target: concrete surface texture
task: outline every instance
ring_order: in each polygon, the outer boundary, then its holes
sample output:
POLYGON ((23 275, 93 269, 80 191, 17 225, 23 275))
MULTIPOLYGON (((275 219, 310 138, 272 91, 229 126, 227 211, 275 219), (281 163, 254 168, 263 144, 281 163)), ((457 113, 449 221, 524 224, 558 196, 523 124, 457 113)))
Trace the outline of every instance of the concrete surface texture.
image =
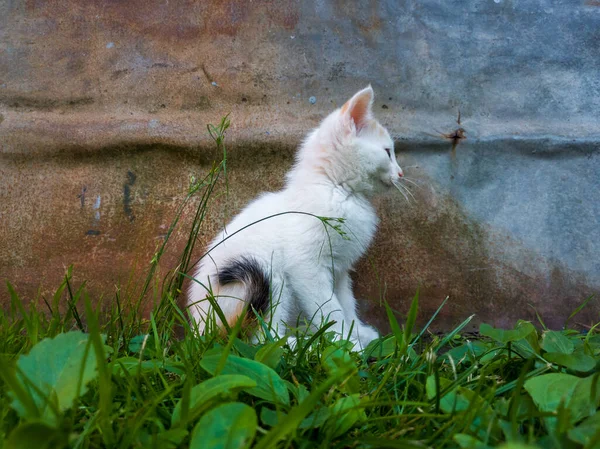
MULTIPOLYGON (((376 91, 375 113, 396 138, 399 162, 418 185, 411 188, 416 202, 391 194, 377 200, 383 223, 375 244, 356 272, 356 285, 367 320, 385 330, 382 295, 402 313, 418 285, 422 290, 421 320, 428 318, 447 294, 451 297, 436 326, 444 330, 474 313, 479 321, 508 327, 517 318, 534 318, 534 307, 550 326, 559 327, 581 300, 600 291, 599 171, 600 167, 600 3, 595 1, 365 1, 217 1, 93 0, 85 1, 3 0, 0 4, 0 278, 10 280, 24 297, 47 296, 58 285, 67 265, 75 264, 76 283, 86 279, 93 298, 109 305, 115 289, 143 271, 185 194, 191 175, 202 174, 217 156, 204 127, 230 112, 229 153, 229 196, 217 197, 202 236, 207 242, 226 219, 260 191, 279 188, 298 142, 321 118, 369 82, 376 91)), ((598 319, 599 303, 594 302, 573 320, 586 326, 598 319)), ((184 241, 185 222, 163 264, 164 271, 184 241)), ((0 290, 0 304, 7 306, 8 292, 0 290)))

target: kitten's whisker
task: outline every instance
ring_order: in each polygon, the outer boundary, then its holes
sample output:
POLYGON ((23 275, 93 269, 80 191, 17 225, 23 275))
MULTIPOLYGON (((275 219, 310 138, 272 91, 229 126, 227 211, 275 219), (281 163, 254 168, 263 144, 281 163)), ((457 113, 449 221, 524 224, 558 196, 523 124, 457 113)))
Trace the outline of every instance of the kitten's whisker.
POLYGON ((407 202, 408 203, 410 204, 410 201, 406 194, 405 194, 395 182, 393 182, 394 187, 400 192, 407 202))
POLYGON ((395 182, 392 182, 393 186, 399 191, 406 200, 408 202, 409 202, 408 198, 395 182))
POLYGON ((422 188, 422 186, 421 186, 417 183, 416 182, 409 178, 403 177, 402 180, 408 182, 412 184, 418 188, 422 188))
POLYGON ((415 202, 415 203, 417 202, 416 199, 410 190, 400 182, 399 185, 404 191, 410 195, 415 202))
POLYGON ((403 186, 406 192, 412 197, 416 204, 417 202, 417 201, 415 197, 411 191, 410 190, 410 189, 405 186, 403 186))

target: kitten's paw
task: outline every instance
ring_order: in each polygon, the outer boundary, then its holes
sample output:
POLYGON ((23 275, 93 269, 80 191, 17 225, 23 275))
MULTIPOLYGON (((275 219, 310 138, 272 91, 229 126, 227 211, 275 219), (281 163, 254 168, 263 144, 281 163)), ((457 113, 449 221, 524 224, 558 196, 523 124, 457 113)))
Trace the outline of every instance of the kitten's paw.
POLYGON ((361 326, 358 330, 358 336, 360 344, 360 348, 363 349, 367 347, 370 342, 374 340, 379 338, 379 334, 377 330, 370 326, 361 326))

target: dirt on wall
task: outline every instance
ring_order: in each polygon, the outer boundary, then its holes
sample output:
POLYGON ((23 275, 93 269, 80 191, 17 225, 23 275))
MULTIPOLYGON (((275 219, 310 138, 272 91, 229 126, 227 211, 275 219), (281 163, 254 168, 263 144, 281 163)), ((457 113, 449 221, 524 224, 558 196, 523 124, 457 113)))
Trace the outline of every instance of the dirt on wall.
MULTIPOLYGON (((32 299, 37 295, 48 298, 59 284, 67 266, 73 264, 76 285, 85 280, 92 298, 107 307, 111 307, 116 287, 124 291, 142 277, 187 191, 191 176, 200 177, 219 156, 217 152, 164 147, 109 150, 105 153, 66 153, 45 158, 20 155, 2 155, 0 213, 5 225, 0 230, 0 240, 11 244, 3 246, 0 253, 0 271, 26 299, 32 299)), ((500 326, 508 326, 519 318, 534 318, 536 309, 549 326, 558 327, 575 307, 593 291, 582 277, 558 265, 551 265, 523 247, 521 243, 476 221, 418 167, 410 168, 415 161, 410 154, 399 153, 400 163, 408 167, 405 174, 418 185, 406 184, 413 196, 408 201, 394 190, 376 200, 382 223, 374 244, 353 275, 361 311, 366 320, 383 330, 387 330, 387 320, 381 301, 385 298, 396 311, 405 312, 415 291, 420 288, 421 304, 420 321, 427 320, 446 296, 450 297, 434 326, 435 330, 448 328, 476 313, 473 325, 483 321, 500 326), (527 266, 517 269, 512 261, 516 250, 527 266)), ((291 164, 293 148, 282 146, 243 149, 235 146, 228 149, 227 183, 229 195, 223 183, 213 199, 208 217, 202 228, 197 253, 235 213, 259 192, 281 187, 284 174, 291 164)), ((161 265, 161 274, 172 269, 185 242, 193 205, 184 215, 161 265)), ((580 319, 581 324, 588 325, 594 314, 586 312, 580 319)), ((0 295, 4 306, 8 305, 7 291, 0 295)), ((153 297, 149 294, 146 309, 152 307, 153 297)))
MULTIPOLYGON (((11 0, 0 3, 0 280, 10 280, 24 297, 47 296, 58 285, 68 265, 75 264, 75 282, 86 280, 93 299, 111 305, 116 287, 124 289, 147 267, 188 187, 190 176, 205 172, 217 157, 205 126, 230 113, 229 196, 216 197, 199 246, 213 235, 224 221, 260 191, 279 188, 295 147, 304 135, 356 91, 371 83, 377 93, 373 111, 396 139, 400 162, 419 187, 407 184, 415 198, 409 204, 398 192, 376 200, 382 219, 377 241, 354 275, 363 315, 383 330, 387 322, 380 303, 383 295, 402 313, 418 286, 421 293, 421 320, 427 319, 446 296, 451 297, 438 318, 439 329, 448 328, 475 312, 478 320, 507 327, 517 318, 534 318, 536 309, 548 324, 558 328, 577 304, 600 289, 600 211, 594 193, 600 189, 600 128, 597 113, 600 102, 598 29, 600 17, 591 2, 548 6, 542 2, 447 2, 219 1, 11 0)), ((160 272, 170 269, 186 233, 184 225, 176 234, 160 272)), ((598 319, 597 301, 575 317, 583 326, 598 319)), ((8 293, 0 287, 0 304, 7 306, 8 293)))

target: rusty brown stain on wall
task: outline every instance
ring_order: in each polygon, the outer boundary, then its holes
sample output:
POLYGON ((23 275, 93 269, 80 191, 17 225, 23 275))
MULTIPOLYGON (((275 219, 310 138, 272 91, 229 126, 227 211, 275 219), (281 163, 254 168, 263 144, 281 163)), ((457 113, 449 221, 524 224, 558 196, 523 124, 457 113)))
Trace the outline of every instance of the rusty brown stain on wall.
POLYGON ((249 25, 251 16, 259 21, 261 16, 270 19, 263 25, 294 29, 299 19, 299 14, 293 3, 285 3, 274 1, 252 2, 237 0, 205 2, 196 1, 167 2, 156 0, 132 0, 125 2, 120 1, 92 0, 84 2, 40 2, 36 0, 27 0, 28 19, 43 18, 51 21, 58 27, 69 26, 71 36, 82 38, 97 30, 89 25, 94 24, 98 27, 125 34, 137 33, 150 37, 158 37, 169 40, 174 39, 180 42, 222 35, 235 36, 241 27, 249 25))
MULTIPOLYGON (((136 281, 142 279, 153 253, 162 240, 187 189, 190 175, 204 173, 213 160, 201 151, 148 147, 142 151, 134 148, 114 149, 105 153, 66 153, 41 160, 25 155, 1 155, 0 212, 6 223, 0 230, 0 241, 10 241, 11 245, 0 248, 0 271, 27 300, 39 293, 48 298, 59 284, 67 266, 74 263, 75 283, 86 280, 93 300, 110 309, 116 285, 125 290, 130 276, 136 281), (99 220, 95 220, 94 198, 102 197, 99 220), (86 185, 86 202, 81 208, 81 185, 86 185), (127 203, 124 192, 125 183, 130 187, 127 203), (135 220, 125 211, 124 204, 130 207, 135 220), (19 191, 11 187, 19 178, 19 191), (129 173, 136 173, 134 183, 129 173)), ((395 309, 405 312, 417 287, 421 288, 420 322, 427 320, 447 294, 451 300, 441 312, 434 329, 447 328, 476 313, 475 323, 482 319, 500 326, 510 325, 518 318, 534 318, 534 311, 525 304, 531 303, 551 326, 560 326, 566 315, 591 292, 585 280, 555 263, 548 273, 543 267, 549 262, 541 260, 519 244, 469 218, 458 203, 439 191, 435 182, 419 171, 408 169, 406 175, 417 179, 422 188, 412 190, 418 202, 409 204, 397 194, 391 193, 378 199, 381 228, 367 258, 358 267, 355 274, 357 292, 364 316, 381 330, 387 330, 387 319, 380 301, 382 291, 395 309), (523 272, 511 267, 502 254, 507 248, 518 251, 527 265, 523 272), (556 301, 562 301, 563 307, 556 311, 556 301)), ((292 160, 293 148, 284 146, 241 148, 233 146, 228 149, 229 196, 215 195, 208 218, 201 232, 197 253, 234 214, 259 192, 279 187, 292 160)), ((194 205, 186 212, 160 267, 163 274, 172 269, 184 244, 194 205)), ((0 289, 0 301, 5 308, 8 304, 7 291, 0 289)), ((145 305, 147 311, 153 306, 150 296, 145 305)))
POLYGON ((268 74, 277 69, 280 44, 272 43, 271 32, 290 34, 300 19, 299 7, 296 3, 228 1, 208 2, 193 1, 173 2, 132 0, 128 2, 95 0, 88 2, 53 2, 26 0, 25 8, 9 7, 6 23, 11 25, 6 45, 20 57, 0 61, 0 71, 5 72, 9 82, 0 83, 0 104, 20 112, 39 111, 73 113, 72 121, 79 124, 76 113, 90 111, 106 113, 105 120, 121 120, 144 113, 160 113, 168 115, 174 111, 202 111, 220 105, 239 102, 239 86, 245 85, 246 95, 262 99, 274 78, 268 74), (202 68, 211 75, 209 80, 203 75, 202 68))

